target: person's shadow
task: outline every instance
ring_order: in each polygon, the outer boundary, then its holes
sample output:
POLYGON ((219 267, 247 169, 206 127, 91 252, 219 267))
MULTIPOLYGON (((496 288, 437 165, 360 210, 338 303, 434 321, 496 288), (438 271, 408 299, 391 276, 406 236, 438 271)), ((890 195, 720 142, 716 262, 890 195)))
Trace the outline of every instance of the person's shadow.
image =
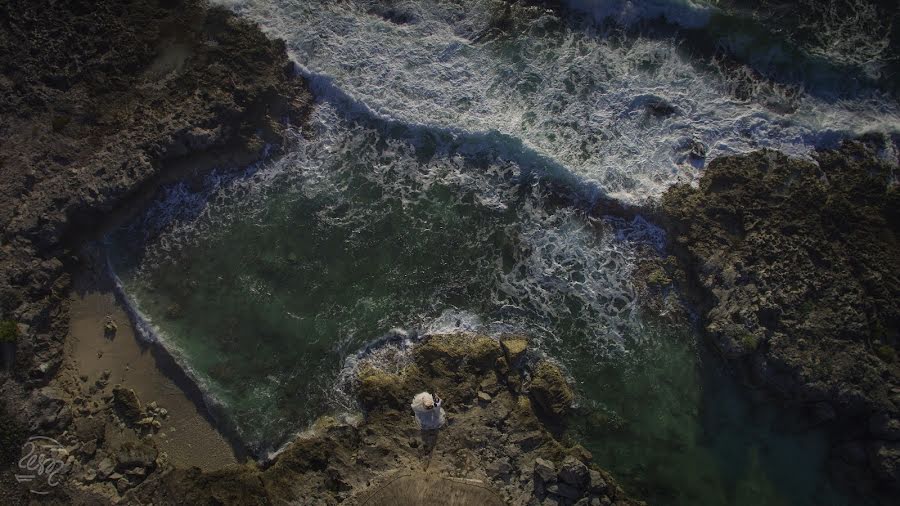
POLYGON ((440 429, 422 429, 420 432, 423 443, 422 452, 425 465, 423 470, 427 471, 430 465, 433 453, 437 445, 439 436, 440 429))

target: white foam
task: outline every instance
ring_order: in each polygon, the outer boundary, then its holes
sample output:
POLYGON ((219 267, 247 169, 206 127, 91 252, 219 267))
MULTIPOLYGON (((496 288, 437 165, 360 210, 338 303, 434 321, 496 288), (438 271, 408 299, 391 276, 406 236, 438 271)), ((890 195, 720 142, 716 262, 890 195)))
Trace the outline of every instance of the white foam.
MULTIPOLYGON (((286 40, 291 53, 326 101, 340 100, 341 107, 397 122, 484 137, 500 132, 581 177, 593 181, 601 191, 630 204, 658 197, 671 183, 696 181, 703 164, 689 158, 683 147, 692 139, 709 146, 708 158, 766 147, 805 157, 813 146, 873 130, 897 131, 900 120, 897 104, 876 95, 834 101, 803 94, 792 101, 795 111, 778 113, 752 101, 738 100, 729 92, 733 84, 718 74, 706 72, 681 53, 673 40, 615 36, 590 26, 563 29, 554 14, 544 12, 522 15, 525 26, 514 36, 496 37, 492 22, 498 15, 490 1, 468 0, 458 2, 408 1, 394 4, 393 10, 404 13, 406 23, 396 23, 377 14, 385 9, 376 2, 316 2, 289 0, 247 0, 231 6, 260 24, 268 33, 286 40), (641 96, 663 98, 679 112, 668 118, 652 118, 645 112, 641 96)), ((579 2, 602 17, 615 15, 624 20, 664 16, 690 27, 703 22, 712 8, 698 1, 579 2)))

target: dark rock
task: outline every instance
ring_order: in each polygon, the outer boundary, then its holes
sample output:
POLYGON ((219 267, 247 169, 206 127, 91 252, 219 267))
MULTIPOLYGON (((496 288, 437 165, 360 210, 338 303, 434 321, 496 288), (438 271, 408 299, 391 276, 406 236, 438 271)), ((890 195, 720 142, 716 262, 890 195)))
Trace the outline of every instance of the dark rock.
POLYGON ((351 485, 345 481, 341 475, 340 471, 330 466, 326 471, 326 479, 325 484, 328 489, 334 491, 346 491, 352 489, 351 485))
POLYGON ((677 108, 663 98, 656 96, 641 96, 632 103, 632 107, 638 106, 642 105, 644 110, 647 115, 657 118, 662 118, 670 116, 677 113, 677 108))
POLYGON ((869 459, 871 467, 875 470, 876 476, 882 480, 891 483, 895 483, 900 482, 900 442, 891 441, 889 442, 876 442, 872 443, 870 451, 869 459))
POLYGON ((85 470, 84 471, 82 475, 82 479, 86 482, 91 482, 97 479, 97 472, 95 469, 89 468, 85 470))
POLYGON ((900 419, 892 416, 886 413, 878 413, 870 418, 869 425, 869 432, 875 439, 896 441, 900 440, 900 419))
POLYGON ((123 494, 131 485, 127 479, 123 478, 118 478, 120 479, 115 480, 115 484, 116 490, 120 493, 118 494, 123 494))
POLYGON ((136 423, 143 418, 143 410, 140 402, 133 390, 117 386, 112 390, 114 406, 121 417, 126 421, 132 423, 136 423))
POLYGON ((816 425, 829 422, 836 418, 836 413, 833 407, 828 402, 818 402, 813 405, 811 409, 810 416, 812 423, 816 425))
POLYGON ((80 448, 81 453, 88 457, 88 458, 93 457, 96 452, 97 448, 97 441, 92 440, 82 444, 80 448))
POLYGON ((534 471, 536 479, 540 479, 542 482, 546 482, 548 483, 556 481, 557 475, 555 466, 552 462, 539 458, 534 461, 534 471))
POLYGON ((567 453, 583 463, 588 463, 593 460, 593 456, 590 451, 580 444, 577 444, 568 449, 567 453))
POLYGON ((567 456, 564 460, 560 468, 558 475, 561 481, 580 489, 586 488, 590 483, 589 469, 586 465, 577 459, 571 456, 567 456))
POLYGON ((583 492, 577 487, 568 484, 566 483, 558 482, 547 485, 546 488, 547 493, 569 499, 575 499, 580 498, 583 492))
POLYGON ((509 458, 504 458, 493 461, 485 467, 489 475, 504 480, 508 480, 513 468, 509 461, 509 458))
POLYGON ((56 432, 64 430, 71 422, 73 417, 71 409, 68 404, 63 393, 59 389, 51 387, 46 387, 32 392, 31 401, 34 407, 34 412, 31 416, 31 426, 30 428, 32 432, 56 432))
POLYGON ((112 319, 108 319, 104 325, 104 333, 105 337, 110 338, 114 338, 118 330, 118 326, 112 319))
POLYGON ((105 457, 98 462, 97 467, 97 472, 100 477, 106 479, 115 469, 115 465, 112 459, 105 457))
POLYGON ((589 488, 591 493, 597 495, 604 494, 607 490, 608 486, 607 482, 604 477, 601 473, 595 470, 589 470, 589 488))
POLYGON ((129 441, 121 444, 115 452, 116 468, 122 470, 136 467, 149 468, 153 468, 158 455, 158 451, 154 444, 145 440, 129 441))
POLYGON ((509 440, 512 444, 516 445, 525 451, 529 451, 537 447, 545 441, 545 435, 538 431, 531 431, 527 432, 521 432, 510 435, 509 440))
MULTIPOLYGON (((709 163, 697 189, 679 184, 666 191, 662 203, 672 247, 690 275, 697 306, 703 308, 704 327, 717 349, 777 396, 814 405, 810 412, 816 423, 855 424, 857 419, 867 419, 873 441, 883 436, 880 421, 869 420, 871 413, 885 414, 884 420, 900 420, 896 393, 900 387, 900 371, 884 347, 895 351, 900 345, 900 247, 896 214, 897 192, 891 165, 878 157, 890 139, 847 141, 838 149, 817 151, 815 164, 769 151, 719 158, 709 163)), ((866 465, 883 480, 894 476, 885 468, 889 454, 861 459, 845 447, 836 451, 855 465, 866 465)))
POLYGON ((125 471, 126 475, 135 477, 140 478, 146 476, 146 469, 143 467, 136 467, 125 471))

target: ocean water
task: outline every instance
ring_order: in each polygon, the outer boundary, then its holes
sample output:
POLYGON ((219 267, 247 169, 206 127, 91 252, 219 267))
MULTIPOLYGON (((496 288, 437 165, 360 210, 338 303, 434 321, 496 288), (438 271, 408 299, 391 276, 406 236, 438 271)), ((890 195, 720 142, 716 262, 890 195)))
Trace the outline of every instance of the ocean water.
POLYGON ((357 1, 246 0, 221 2, 282 39, 318 98, 311 122, 292 132, 287 155, 240 171, 228 167, 201 180, 171 185, 145 213, 108 237, 110 264, 142 324, 145 339, 160 339, 218 407, 223 419, 258 456, 267 456, 321 414, 354 410, 346 381, 358 352, 385 334, 464 330, 531 334, 534 349, 560 362, 578 389, 580 419, 571 430, 632 492, 657 504, 862 504, 832 489, 825 467, 827 438, 739 388, 690 329, 645 312, 632 275, 640 256, 664 254, 665 232, 641 217, 600 216, 590 211, 600 198, 650 206, 672 183, 694 182, 712 157, 770 147, 798 156, 857 133, 898 131, 900 108, 877 80, 885 56, 876 49, 821 43, 784 19, 771 20, 736 2, 662 1, 564 2, 569 10, 482 0, 369 2, 357 1), (730 48, 727 62, 714 50, 698 50, 698 43, 730 48))

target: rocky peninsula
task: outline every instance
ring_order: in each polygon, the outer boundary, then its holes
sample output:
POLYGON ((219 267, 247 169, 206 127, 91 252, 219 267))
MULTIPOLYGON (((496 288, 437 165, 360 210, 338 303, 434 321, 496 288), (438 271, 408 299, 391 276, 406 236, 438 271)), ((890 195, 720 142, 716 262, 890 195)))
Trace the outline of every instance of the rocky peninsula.
POLYGON ((247 464, 208 474, 188 469, 174 469, 126 496, 140 503, 214 500, 228 504, 287 503, 314 504, 395 504, 399 494, 392 484, 399 478, 432 479, 434 488, 458 492, 457 503, 445 498, 447 504, 467 504, 473 493, 445 482, 492 487, 483 497, 490 504, 537 504, 620 505, 641 504, 627 497, 611 475, 591 464, 591 454, 577 443, 562 440, 553 432, 569 411, 574 395, 557 365, 529 353, 526 339, 512 336, 499 340, 487 336, 452 334, 428 336, 408 350, 378 349, 379 360, 364 359, 360 362, 356 392, 364 416, 345 419, 322 418, 307 432, 285 447, 272 463, 262 468, 247 464), (448 419, 446 427, 436 432, 419 430, 409 408, 409 401, 425 384, 444 398, 448 419), (385 353, 405 357, 385 360, 385 353))

